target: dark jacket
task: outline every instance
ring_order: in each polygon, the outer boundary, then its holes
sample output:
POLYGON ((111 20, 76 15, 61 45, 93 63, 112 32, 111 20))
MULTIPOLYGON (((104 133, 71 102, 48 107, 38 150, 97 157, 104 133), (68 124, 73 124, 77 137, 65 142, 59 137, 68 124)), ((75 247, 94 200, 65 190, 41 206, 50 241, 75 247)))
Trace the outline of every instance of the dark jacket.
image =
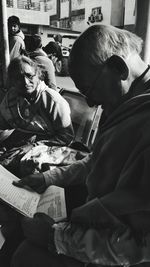
POLYGON ((55 231, 55 242, 58 252, 77 259, 82 262, 95 264, 97 266, 105 265, 112 266, 112 265, 127 266, 133 265, 142 262, 150 262, 150 196, 149 192, 150 184, 150 95, 148 91, 135 96, 121 104, 106 120, 100 128, 96 144, 93 153, 89 157, 75 163, 69 167, 56 168, 52 172, 48 171, 44 173, 47 184, 55 184, 65 186, 81 183, 86 183, 88 191, 88 202, 80 207, 73 210, 70 223, 57 223, 55 231))

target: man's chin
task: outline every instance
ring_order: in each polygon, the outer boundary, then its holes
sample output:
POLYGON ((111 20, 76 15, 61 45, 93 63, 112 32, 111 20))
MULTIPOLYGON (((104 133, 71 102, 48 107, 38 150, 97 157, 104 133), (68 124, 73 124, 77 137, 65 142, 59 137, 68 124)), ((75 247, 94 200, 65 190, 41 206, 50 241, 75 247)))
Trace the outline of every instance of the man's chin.
POLYGON ((100 104, 93 102, 95 101, 89 100, 91 99, 86 99, 88 106, 91 107, 98 106, 100 104))
POLYGON ((26 87, 26 94, 32 94, 34 91, 33 87, 26 87))

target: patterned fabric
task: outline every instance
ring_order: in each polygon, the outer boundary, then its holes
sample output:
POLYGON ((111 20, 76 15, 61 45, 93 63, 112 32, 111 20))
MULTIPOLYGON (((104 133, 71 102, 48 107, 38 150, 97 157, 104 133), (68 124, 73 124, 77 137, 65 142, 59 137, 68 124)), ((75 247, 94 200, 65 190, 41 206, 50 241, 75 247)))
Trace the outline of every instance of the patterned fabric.
POLYGON ((64 166, 69 165, 85 157, 85 156, 89 153, 76 150, 69 147, 63 146, 62 147, 58 146, 51 146, 44 144, 40 142, 33 142, 19 147, 15 147, 8 150, 3 149, 5 148, 0 149, 0 164, 2 165, 14 174, 19 177, 22 177, 27 175, 45 171, 48 170, 53 169, 57 166, 64 166))
POLYGON ((32 174, 45 171, 50 169, 54 169, 57 166, 64 166, 69 165, 83 158, 88 154, 87 152, 83 152, 64 146, 61 147, 57 146, 52 146, 50 147, 46 145, 41 144, 37 144, 37 145, 27 152, 22 158, 20 162, 20 167, 21 173, 25 176, 32 173, 32 174))

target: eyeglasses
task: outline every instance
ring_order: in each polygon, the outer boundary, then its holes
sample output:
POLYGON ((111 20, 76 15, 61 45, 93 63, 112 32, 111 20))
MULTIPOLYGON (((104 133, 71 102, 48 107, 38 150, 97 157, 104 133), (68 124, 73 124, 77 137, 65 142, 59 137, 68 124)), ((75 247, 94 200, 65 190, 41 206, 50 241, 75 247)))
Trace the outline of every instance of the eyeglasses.
POLYGON ((81 93, 86 99, 91 97, 91 93, 94 91, 95 87, 95 85, 97 81, 101 74, 102 69, 104 65, 103 63, 101 70, 99 71, 98 72, 93 82, 93 85, 92 86, 88 86, 85 88, 78 89, 82 92, 81 93))
POLYGON ((21 74, 30 81, 34 81, 33 80, 36 75, 36 73, 31 75, 32 74, 26 73, 25 74, 21 74))
POLYGON ((21 73, 17 75, 15 75, 15 79, 17 80, 21 80, 25 78, 29 80, 29 81, 33 81, 33 80, 36 75, 36 73, 32 74, 26 73, 21 73))

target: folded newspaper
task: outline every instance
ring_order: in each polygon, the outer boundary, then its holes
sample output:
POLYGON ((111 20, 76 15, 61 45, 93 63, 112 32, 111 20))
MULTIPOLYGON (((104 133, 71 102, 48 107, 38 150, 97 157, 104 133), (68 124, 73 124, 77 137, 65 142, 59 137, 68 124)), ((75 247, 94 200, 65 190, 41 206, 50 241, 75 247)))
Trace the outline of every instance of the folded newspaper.
POLYGON ((1 165, 0 166, 0 199, 5 202, 12 206, 14 208, 19 212, 26 216, 31 217, 33 217, 36 212, 42 212, 48 215, 53 218, 56 222, 60 221, 66 218, 67 216, 64 189, 60 187, 56 186, 51 186, 47 188, 45 192, 41 195, 33 191, 30 191, 23 188, 19 188, 13 185, 11 181, 18 180, 20 179, 7 170, 1 165))

